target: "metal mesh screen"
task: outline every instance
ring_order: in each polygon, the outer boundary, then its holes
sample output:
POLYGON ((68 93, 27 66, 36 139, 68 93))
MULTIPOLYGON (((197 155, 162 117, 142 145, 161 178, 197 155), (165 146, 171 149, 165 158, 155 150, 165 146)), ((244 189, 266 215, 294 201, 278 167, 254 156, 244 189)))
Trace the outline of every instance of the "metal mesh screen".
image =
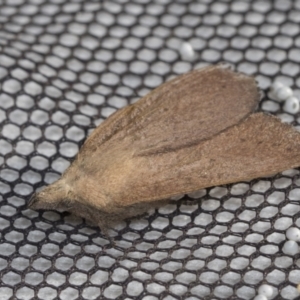
MULTIPOLYGON (((281 0, 277 1, 147 0, 68 1, 64 0, 0 0, 0 169, 0 227, 1 231, 0 252, 0 299, 152 299, 251 299, 256 295, 258 287, 263 283, 272 285, 275 299, 294 299, 300 297, 296 287, 300 282, 299 255, 292 257, 282 252, 286 229, 293 225, 300 226, 300 187, 299 170, 289 170, 272 177, 203 190, 189 195, 140 219, 120 223, 110 234, 115 238, 113 243, 100 233, 99 229, 69 214, 49 211, 33 211, 26 209, 26 203, 33 191, 58 179, 78 150, 89 131, 118 109, 133 102, 171 77, 203 65, 225 61, 235 66, 237 70, 255 75, 261 88, 266 91, 275 79, 293 87, 296 95, 300 96, 299 86, 300 38, 299 33, 300 1, 281 0), (178 50, 183 41, 190 42, 198 55, 192 62, 181 60, 178 50)), ((270 100, 265 96, 260 107, 297 126, 299 116, 284 113, 281 104, 270 100)))

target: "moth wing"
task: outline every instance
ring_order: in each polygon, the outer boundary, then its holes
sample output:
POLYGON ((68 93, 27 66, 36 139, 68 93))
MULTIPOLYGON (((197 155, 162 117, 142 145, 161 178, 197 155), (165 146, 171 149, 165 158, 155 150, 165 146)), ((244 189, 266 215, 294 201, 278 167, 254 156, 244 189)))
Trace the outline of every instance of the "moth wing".
MULTIPOLYGON (((233 71, 221 65, 217 65, 196 70, 175 78, 151 92, 136 103, 117 112, 99 126, 86 141, 73 164, 65 173, 63 177, 73 189, 73 193, 82 199, 88 198, 89 204, 105 206, 130 204, 130 201, 161 199, 158 191, 151 192, 147 186, 147 164, 156 164, 158 160, 154 158, 157 153, 176 153, 178 149, 185 149, 209 139, 230 127, 242 121, 254 111, 260 97, 255 80, 248 76, 233 71), (136 178, 138 186, 136 190, 131 178, 136 178), (148 163, 139 161, 144 157, 149 157, 153 154, 152 159, 145 158, 148 163), (149 192, 146 197, 142 192, 144 189, 149 192), (89 190, 89 198, 84 194, 85 190, 89 190), (129 191, 126 197, 124 193, 126 189, 129 191)), ((155 189, 157 174, 153 173, 149 183, 155 189)), ((165 170, 159 169, 167 176, 168 171, 173 172, 176 166, 174 165, 165 170)), ((155 167, 149 171, 155 171, 155 167)), ((162 168, 164 163, 160 162, 162 168)), ((167 195, 172 191, 168 190, 167 195)))
MULTIPOLYGON (((190 72, 165 83, 135 103, 117 112, 96 128, 87 140, 78 154, 78 158, 66 173, 81 173, 77 177, 83 179, 78 181, 75 188, 78 195, 89 186, 90 198, 96 203, 102 193, 108 202, 122 205, 140 199, 162 199, 157 191, 151 192, 147 186, 147 169, 138 158, 151 156, 147 162, 156 165, 159 152, 171 155, 179 150, 198 145, 203 141, 208 140, 234 125, 241 122, 255 110, 260 97, 256 83, 253 78, 233 71, 220 65, 203 68, 190 72), (140 188, 148 192, 147 197, 131 184, 127 184, 132 178, 136 178, 140 188), (124 191, 130 186, 131 191, 124 198, 124 191), (101 189, 95 188, 101 181, 101 189)), ((151 169, 168 175, 164 172, 173 172, 177 167, 169 165, 165 171, 158 166, 151 169)), ((155 189, 156 181, 154 172, 149 183, 155 189)), ((164 167, 164 162, 160 161, 160 166, 164 167)), ((69 178, 69 182, 75 180, 69 178)))
POLYGON ((210 67, 194 71, 179 77, 165 84, 147 96, 142 101, 147 103, 152 98, 159 99, 155 105, 143 113, 136 121, 134 127, 128 129, 128 137, 134 135, 133 143, 137 143, 137 151, 146 155, 148 154, 173 150, 198 143, 203 140, 208 139, 226 129, 238 123, 252 113, 256 107, 260 97, 258 89, 254 78, 238 73, 220 66, 210 67))
POLYGON ((244 121, 232 127, 208 140, 203 141, 197 144, 173 151, 134 157, 136 169, 131 172, 127 178, 126 185, 122 187, 122 197, 124 205, 129 205, 136 202, 164 199, 177 194, 186 193, 208 187, 242 181, 277 173, 300 165, 300 134, 292 126, 282 123, 279 118, 261 113, 254 113, 244 121))
POLYGON ((134 139, 133 143, 137 142, 140 151, 148 152, 163 151, 167 149, 174 149, 185 145, 200 142, 239 122, 253 112, 256 107, 260 97, 255 80, 251 77, 235 72, 221 65, 202 68, 185 74, 165 83, 141 99, 133 105, 128 106, 117 112, 96 128, 81 150, 84 152, 86 148, 98 150, 108 142, 112 148, 111 141, 119 145, 123 139, 134 139))

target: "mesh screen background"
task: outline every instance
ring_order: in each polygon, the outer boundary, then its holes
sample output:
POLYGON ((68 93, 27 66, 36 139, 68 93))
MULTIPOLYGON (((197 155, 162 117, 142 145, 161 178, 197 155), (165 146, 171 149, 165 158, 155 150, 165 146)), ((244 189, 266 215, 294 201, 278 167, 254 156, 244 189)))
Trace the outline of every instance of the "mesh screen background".
POLYGON ((158 210, 151 211, 147 217, 120 223, 111 233, 114 243, 101 234, 99 229, 67 213, 28 210, 25 205, 33 191, 56 180, 69 164, 90 131, 116 110, 135 101, 171 77, 204 65, 227 61, 240 71, 255 75, 265 95, 261 103, 261 109, 272 113, 297 127, 300 116, 284 113, 282 105, 267 98, 267 90, 275 78, 292 87, 296 95, 300 96, 299 85, 300 39, 299 34, 300 0, 263 1, 117 0, 112 1, 22 0, 0 1, 0 195, 0 277, 0 299, 194 299, 252 299, 260 285, 265 282, 273 287, 275 299, 294 299, 299 297, 296 286, 300 283, 299 256, 287 256, 282 251, 286 229, 293 225, 300 226, 299 212, 300 188, 299 170, 289 170, 272 177, 198 191, 158 210), (182 41, 190 41, 198 55, 191 63, 181 59, 178 50, 182 41))

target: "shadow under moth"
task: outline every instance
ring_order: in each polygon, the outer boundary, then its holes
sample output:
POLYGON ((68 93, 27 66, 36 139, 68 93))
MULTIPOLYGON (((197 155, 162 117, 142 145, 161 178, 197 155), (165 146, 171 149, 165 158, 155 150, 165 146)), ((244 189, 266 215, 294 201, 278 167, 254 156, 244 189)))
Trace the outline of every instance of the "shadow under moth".
POLYGON ((59 180, 33 196, 29 204, 31 209, 63 209, 85 218, 101 227, 122 219, 134 216, 154 205, 164 203, 164 200, 176 195, 190 192, 208 187, 242 181, 277 173, 300 165, 300 134, 292 126, 282 123, 279 118, 259 112, 254 112, 261 97, 254 78, 233 71, 221 65, 215 65, 190 72, 165 83, 135 103, 116 112, 94 130, 85 142, 74 161, 59 180))

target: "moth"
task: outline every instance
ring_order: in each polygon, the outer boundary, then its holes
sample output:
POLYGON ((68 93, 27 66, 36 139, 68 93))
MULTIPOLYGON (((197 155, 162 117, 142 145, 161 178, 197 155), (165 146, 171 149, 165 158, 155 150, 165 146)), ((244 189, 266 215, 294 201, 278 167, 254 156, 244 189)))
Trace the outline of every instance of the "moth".
POLYGON ((173 196, 217 185, 222 185, 269 175, 300 165, 300 134, 292 126, 282 123, 279 118, 260 112, 255 112, 260 98, 260 92, 254 79, 246 75, 235 72, 221 65, 215 65, 192 71, 163 84, 135 103, 117 111, 92 132, 87 139, 73 162, 60 179, 32 197, 28 207, 32 209, 63 209, 85 218, 101 227, 113 220, 119 220, 136 215, 153 204, 159 204, 173 196))

